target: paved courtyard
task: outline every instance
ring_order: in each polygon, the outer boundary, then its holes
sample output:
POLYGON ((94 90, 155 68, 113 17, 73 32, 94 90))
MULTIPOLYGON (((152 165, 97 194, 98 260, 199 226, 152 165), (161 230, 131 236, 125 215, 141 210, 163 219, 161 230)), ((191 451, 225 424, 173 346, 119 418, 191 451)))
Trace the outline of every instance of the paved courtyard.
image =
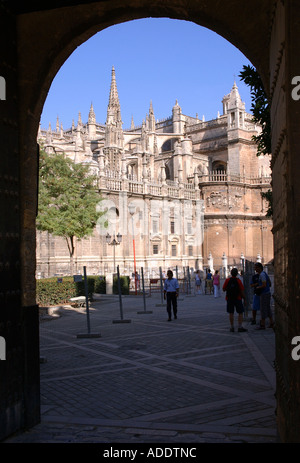
POLYGON ((178 302, 178 319, 168 322, 166 308, 159 293, 145 299, 145 304, 142 296, 123 296, 121 312, 118 296, 98 295, 90 305, 88 326, 86 309, 67 307, 60 309, 60 316, 42 318, 40 327, 41 381, 41 423, 29 431, 13 436, 5 441, 15 443, 168 443, 277 443, 275 408, 275 375, 273 364, 275 357, 275 335, 273 330, 257 331, 247 318, 244 323, 249 332, 229 332, 229 324, 224 295, 219 298, 208 295, 181 295, 178 302))

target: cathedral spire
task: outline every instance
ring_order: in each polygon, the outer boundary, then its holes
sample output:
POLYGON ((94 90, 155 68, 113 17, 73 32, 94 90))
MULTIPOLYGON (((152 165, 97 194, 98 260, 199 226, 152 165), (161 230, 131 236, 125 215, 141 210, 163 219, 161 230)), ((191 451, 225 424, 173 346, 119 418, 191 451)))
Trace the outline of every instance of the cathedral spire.
POLYGON ((91 105, 88 118, 88 123, 91 124, 95 124, 96 120, 95 114, 92 102, 91 105))
POLYGON ((91 140, 96 138, 96 118, 92 102, 91 105, 88 117, 88 131, 89 137, 91 140))
POLYGON ((111 80, 110 94, 109 101, 109 105, 115 105, 115 104, 119 105, 119 101, 117 87, 116 83, 115 70, 114 66, 112 67, 111 80))
POLYGON ((232 88, 229 94, 224 96, 222 100, 223 106, 223 114, 228 114, 233 111, 238 110, 246 111, 245 110, 245 103, 243 102, 239 93, 238 87, 235 80, 232 88))
MULTIPOLYGON (((114 147, 123 148, 123 135, 121 114, 118 94, 115 75, 115 70, 113 66, 112 70, 111 85, 110 89, 109 102, 107 110, 106 126, 105 137, 105 147, 114 147)), ((110 161, 110 165, 112 168, 113 163, 110 161)))
POLYGON ((109 101, 107 113, 107 118, 106 122, 107 124, 121 122, 121 115, 119 99, 116 82, 115 72, 115 68, 113 66, 112 68, 111 85, 110 90, 109 101))
POLYGON ((79 110, 78 117, 77 130, 80 130, 82 126, 82 122, 81 113, 79 110))
POLYGON ((135 128, 133 116, 132 115, 131 122, 131 130, 133 130, 135 128))
POLYGON ((235 107, 235 108, 244 109, 244 105, 241 99, 238 88, 235 80, 233 86, 229 95, 229 106, 231 109, 235 107))
POLYGON ((240 99, 240 96, 237 85, 235 80, 234 79, 234 83, 232 88, 230 94, 231 99, 235 101, 236 103, 237 104, 240 99))
POLYGON ((154 114, 153 109, 152 99, 150 102, 149 114, 151 115, 154 114))
POLYGON ((152 100, 150 101, 149 116, 149 130, 152 132, 156 131, 155 130, 155 118, 153 109, 152 100))
POLYGON ((175 104, 172 109, 173 127, 173 132, 176 133, 181 133, 184 131, 183 118, 181 108, 179 104, 177 98, 175 104))

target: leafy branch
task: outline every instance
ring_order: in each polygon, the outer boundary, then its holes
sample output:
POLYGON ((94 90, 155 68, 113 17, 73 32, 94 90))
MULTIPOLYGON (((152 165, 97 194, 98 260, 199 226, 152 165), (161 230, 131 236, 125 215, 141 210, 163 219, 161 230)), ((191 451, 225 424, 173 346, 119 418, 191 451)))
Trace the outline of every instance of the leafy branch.
POLYGON ((262 128, 262 132, 257 136, 253 136, 252 138, 257 144, 257 156, 262 155, 271 154, 271 127, 270 106, 270 102, 265 92, 261 78, 255 68, 249 65, 245 66, 239 76, 250 88, 251 97, 252 101, 251 110, 253 114, 253 121, 260 124, 262 128))
MULTIPOLYGON (((245 64, 239 76, 250 88, 251 98, 252 99, 251 110, 253 114, 253 121, 260 124, 262 128, 262 132, 258 135, 254 135, 252 139, 257 145, 257 156, 264 155, 271 155, 271 125, 270 106, 270 102, 264 89, 263 83, 260 76, 254 67, 245 64)), ((273 199, 272 190, 270 189, 266 192, 262 192, 261 196, 267 201, 268 205, 266 216, 271 218, 273 215, 273 199)))

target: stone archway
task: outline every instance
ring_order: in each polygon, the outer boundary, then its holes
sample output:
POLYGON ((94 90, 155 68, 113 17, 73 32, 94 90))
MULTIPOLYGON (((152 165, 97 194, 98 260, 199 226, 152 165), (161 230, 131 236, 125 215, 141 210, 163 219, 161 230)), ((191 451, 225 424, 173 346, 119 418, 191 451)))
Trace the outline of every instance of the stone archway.
MULTIPOLYGON (((36 136, 42 108, 52 81, 60 68, 76 47, 101 30, 114 24, 144 17, 168 17, 178 19, 190 20, 202 26, 208 27, 221 35, 239 48, 258 69, 265 83, 267 89, 269 89, 268 74, 268 50, 259 44, 265 40, 266 21, 274 13, 272 0, 266 1, 264 7, 256 0, 262 10, 261 24, 257 29, 259 36, 250 37, 237 19, 244 16, 247 24, 258 19, 252 6, 242 5, 237 1, 232 0, 225 5, 215 0, 210 1, 209 6, 202 4, 183 7, 178 0, 170 0, 163 5, 158 1, 152 2, 133 0, 106 2, 91 2, 65 0, 64 7, 47 9, 43 6, 43 11, 36 11, 18 16, 18 33, 20 38, 18 43, 20 106, 20 127, 21 165, 23 169, 21 179, 26 179, 26 185, 23 185, 22 202, 24 206, 23 215, 34 217, 36 206, 36 182, 37 160, 32 154, 36 148, 36 136)), ((35 266, 21 268, 23 280, 26 287, 24 306, 35 304, 35 289, 31 283, 35 266)), ((35 242, 32 227, 26 237, 32 235, 32 244, 22 242, 23 251, 35 242)))
POLYGON ((292 96, 292 79, 299 74, 300 65, 298 27, 300 8, 298 0, 254 0, 245 3, 238 0, 183 2, 179 0, 153 1, 149 4, 148 0, 128 0, 96 1, 64 0, 58 3, 45 1, 40 7, 26 3, 8 7, 1 2, 0 29, 3 43, 9 43, 1 57, 7 85, 6 100, 0 106, 2 147, 1 182, 3 194, 0 201, 2 217, 5 217, 5 226, 1 231, 1 251, 3 255, 0 266, 2 274, 1 299, 6 308, 0 319, 0 335, 10 333, 9 354, 18 359, 13 369, 10 362, 1 373, 0 421, 5 423, 0 432, 0 438, 20 428, 31 426, 39 421, 39 384, 38 317, 35 302, 35 219, 37 203, 37 173, 38 159, 36 147, 36 138, 41 110, 51 83, 58 70, 75 48, 97 32, 113 24, 145 17, 166 17, 191 21, 214 30, 240 49, 257 68, 272 102, 272 159, 274 199, 275 298, 277 323, 276 340, 277 407, 279 434, 283 442, 299 442, 300 412, 300 366, 290 355, 292 338, 300 334, 300 314, 298 308, 300 296, 299 274, 300 260, 299 232, 300 228, 300 186, 299 181, 300 159, 297 154, 300 134, 300 115, 298 95, 292 96))

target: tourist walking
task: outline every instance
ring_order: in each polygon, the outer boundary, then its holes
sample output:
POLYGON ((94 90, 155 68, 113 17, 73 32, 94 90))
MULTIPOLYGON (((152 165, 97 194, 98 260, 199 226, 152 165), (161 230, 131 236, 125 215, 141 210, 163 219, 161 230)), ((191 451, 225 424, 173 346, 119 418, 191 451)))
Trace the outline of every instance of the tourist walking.
POLYGON ((254 325, 256 324, 257 313, 260 309, 260 297, 259 292, 261 291, 256 289, 259 283, 259 275, 256 271, 255 273, 252 277, 251 283, 250 285, 254 290, 252 305, 252 317, 251 324, 254 325))
POLYGON ((215 298, 220 297, 220 276, 218 270, 216 270, 214 276, 213 275, 213 280, 214 296, 215 298))
POLYGON ((259 261, 255 265, 255 270, 259 275, 258 285, 256 286, 256 290, 260 295, 260 316, 261 314, 260 325, 255 329, 264 330, 265 328, 265 324, 266 318, 269 318, 270 328, 274 328, 274 322, 271 307, 271 292, 270 290, 271 282, 267 274, 263 270, 263 266, 259 261))
POLYGON ((164 297, 167 301, 168 322, 169 321, 171 321, 172 309, 173 308, 174 319, 177 319, 177 300, 179 293, 179 284, 177 279, 173 277, 173 273, 170 269, 167 272, 167 278, 164 283, 164 297))
POLYGON ((226 279, 223 285, 223 291, 226 291, 227 311, 229 313, 230 329, 231 332, 234 332, 234 310, 235 308, 238 315, 238 332, 242 332, 249 331, 242 326, 244 307, 242 300, 246 301, 245 300, 245 293, 243 284, 238 277, 237 279, 238 271, 235 267, 231 271, 231 277, 226 279))
POLYGON ((210 295, 212 292, 212 274, 210 269, 208 269, 206 276, 206 288, 210 295))
POLYGON ((201 277, 200 270, 197 270, 195 274, 195 288, 196 294, 200 295, 201 293, 201 287, 202 281, 201 277))

